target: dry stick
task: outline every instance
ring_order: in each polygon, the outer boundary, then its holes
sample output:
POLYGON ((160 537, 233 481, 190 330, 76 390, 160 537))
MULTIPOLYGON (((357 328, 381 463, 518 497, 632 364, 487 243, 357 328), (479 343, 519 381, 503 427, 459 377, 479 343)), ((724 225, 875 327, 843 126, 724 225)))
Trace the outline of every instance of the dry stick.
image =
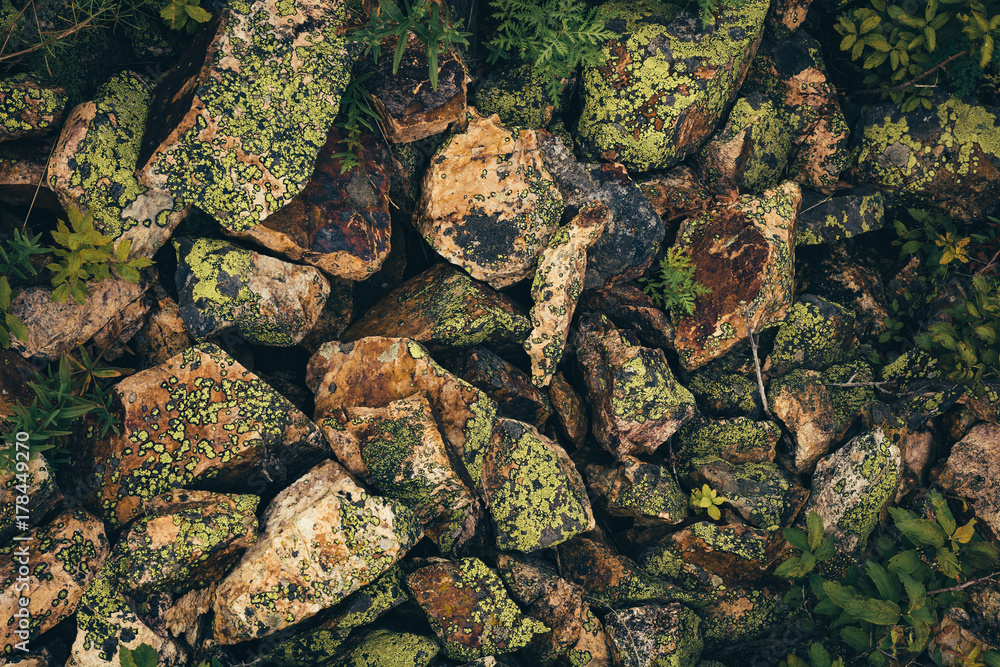
POLYGON ((57 42, 92 26, 95 17, 89 17, 82 22, 64 30, 54 34, 51 38, 45 41, 14 53, 0 56, 0 62, 16 59, 41 49, 53 43, 57 42))
POLYGON ((750 320, 749 309, 745 306, 744 311, 748 332, 748 336, 751 348, 755 368, 759 391, 762 401, 764 411, 767 416, 771 417, 765 390, 763 382, 761 369, 757 351, 758 347, 754 335, 750 320))
POLYGON ((31 214, 43 181, 47 179, 47 172, 54 150, 58 143, 58 136, 53 142, 53 144, 37 184, 30 204, 23 223, 21 231, 24 232, 29 218, 31 214))
POLYGON ((926 593, 928 595, 962 590, 966 588, 992 579, 995 577, 1000 576, 1000 571, 981 577, 955 586, 933 590, 926 593))
POLYGON ((969 53, 969 49, 966 49, 948 58, 936 66, 917 76, 903 84, 897 86, 884 88, 861 90, 851 94, 849 98, 859 95, 866 94, 877 94, 900 91, 916 85, 916 82, 931 74, 935 71, 944 67, 952 61, 969 53))

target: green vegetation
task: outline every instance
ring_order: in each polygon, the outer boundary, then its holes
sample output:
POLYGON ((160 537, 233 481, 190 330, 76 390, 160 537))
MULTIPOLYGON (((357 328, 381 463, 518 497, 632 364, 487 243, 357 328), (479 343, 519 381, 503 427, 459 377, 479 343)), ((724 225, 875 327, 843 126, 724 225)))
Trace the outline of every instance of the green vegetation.
POLYGON ((375 130, 369 119, 377 123, 378 117, 372 107, 370 93, 363 87, 363 83, 370 77, 372 73, 366 73, 351 80, 342 97, 339 117, 336 125, 342 132, 341 142, 346 149, 331 156, 341 160, 341 174, 345 173, 361 165, 363 158, 363 148, 361 142, 362 127, 371 133, 375 130))
MULTIPOLYGON (((931 490, 922 515, 897 507, 889 508, 895 526, 874 542, 876 558, 867 558, 860 566, 850 565, 843 576, 833 577, 815 573, 818 564, 835 556, 833 536, 824 538, 823 520, 813 511, 807 518, 807 530, 785 528, 784 536, 801 554, 790 558, 777 567, 775 575, 792 580, 796 585, 784 596, 784 603, 798 609, 801 623, 811 630, 822 629, 830 641, 825 645, 816 642, 807 651, 812 665, 865 664, 873 665, 908 664, 926 651, 948 608, 963 606, 967 587, 996 580, 1000 575, 996 568, 1000 556, 1000 548, 977 533, 974 518, 959 526, 944 496, 931 490), (841 655, 834 661, 830 650, 841 655)), ((1000 653, 976 651, 989 667, 1000 667, 1000 653)), ((781 665, 789 667, 811 664, 793 653, 781 665)), ((941 665, 940 655, 932 656, 941 665)))
POLYGON ((659 264, 659 278, 643 278, 639 281, 644 283, 643 290, 658 305, 668 310, 681 312, 689 316, 693 313, 696 298, 711 293, 711 289, 705 287, 694 280, 695 268, 689 255, 682 249, 670 248, 659 264))
POLYGON ((212 18, 212 14, 199 6, 200 0, 170 0, 159 12, 160 16, 169 28, 176 30, 185 30, 190 34, 194 33, 199 24, 207 22, 212 18))
POLYGON ((689 503, 696 513, 700 513, 707 510, 708 515, 714 520, 721 520, 721 513, 718 507, 729 500, 716 494, 718 493, 707 484, 703 484, 701 489, 692 489, 689 503))
POLYGON ((38 245, 41 233, 32 238, 15 229, 13 233, 13 238, 0 245, 0 346, 9 350, 12 335, 22 341, 27 341, 28 334, 23 322, 10 311, 13 299, 16 295, 9 282, 8 275, 13 275, 24 280, 37 274, 30 260, 32 255, 43 254, 50 249, 38 245))

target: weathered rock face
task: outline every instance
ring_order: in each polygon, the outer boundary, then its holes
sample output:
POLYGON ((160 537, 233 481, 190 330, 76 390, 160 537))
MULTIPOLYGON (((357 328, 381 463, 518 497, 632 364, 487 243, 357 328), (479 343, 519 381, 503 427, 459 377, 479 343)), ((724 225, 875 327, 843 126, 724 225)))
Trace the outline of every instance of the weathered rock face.
POLYGON ((662 349, 641 347, 633 334, 613 329, 604 317, 582 319, 574 344, 587 387, 587 399, 592 410, 594 435, 604 448, 616 456, 651 454, 686 422, 696 415, 696 407, 693 396, 675 380, 662 349))
POLYGON ((696 483, 707 483, 729 502, 751 526, 771 532, 790 525, 808 498, 808 492, 792 475, 776 464, 770 462, 750 463, 735 465, 723 460, 719 460, 699 467, 692 476, 696 483))
POLYGON ((497 114, 502 124, 512 128, 544 129, 552 119, 554 108, 554 101, 549 97, 547 89, 541 78, 530 63, 516 66, 493 69, 485 79, 478 83, 475 94, 475 106, 480 113, 487 115, 497 114))
POLYGON ((678 474, 688 475, 701 466, 720 458, 732 463, 759 462, 769 462, 774 460, 776 446, 781 436, 780 428, 773 422, 757 422, 744 417, 727 420, 694 419, 683 426, 678 433, 674 447, 678 457, 678 474))
POLYGON ((995 471, 1000 457, 1000 425, 983 423, 976 426, 959 442, 955 444, 945 464, 938 475, 938 481, 950 491, 968 500, 975 510, 976 516, 989 525, 994 534, 1000 534, 1000 482, 991 471, 995 471))
POLYGON ((697 14, 686 9, 675 15, 663 14, 671 6, 649 1, 631 2, 616 0, 603 6, 617 15, 606 25, 619 35, 603 46, 600 66, 583 68, 581 78, 583 89, 583 108, 577 130, 579 138, 588 145, 592 154, 623 163, 629 170, 642 171, 673 166, 695 150, 712 131, 738 89, 760 41, 769 3, 759 0, 736 8, 720 6, 715 29, 703 30, 697 14))
POLYGON ((192 346, 194 343, 180 315, 176 301, 167 294, 158 281, 153 283, 153 294, 155 301, 133 341, 136 345, 138 353, 143 360, 145 367, 160 365, 177 354, 192 346))
POLYGON ((614 552, 609 547, 588 539, 579 537, 559 546, 559 553, 564 575, 566 579, 583 587, 591 604, 607 609, 617 609, 645 601, 666 602, 674 600, 680 589, 642 570, 630 559, 614 552))
POLYGON ((113 391, 122 408, 122 434, 99 441, 92 451, 101 481, 97 501, 110 525, 118 528, 140 514, 140 503, 161 493, 197 483, 223 488, 267 487, 267 474, 281 478, 286 471, 295 476, 322 458, 329 450, 320 430, 291 403, 211 343, 193 347, 160 366, 141 371, 118 383, 113 391), (279 470, 268 470, 270 456, 279 460, 279 470))
POLYGON ((857 348, 858 343, 855 333, 855 314, 837 304, 813 295, 803 295, 789 311, 786 319, 779 325, 772 352, 764 363, 764 369, 780 376, 796 368, 812 370, 825 370, 835 363, 846 361, 849 353, 857 348))
POLYGON ((804 191, 796 239, 796 246, 830 243, 883 228, 885 203, 882 192, 874 189, 856 188, 845 194, 829 196, 812 190, 804 191))
POLYGON ((549 396, 560 428, 568 440, 578 448, 584 445, 589 428, 589 421, 583 400, 573 387, 569 384, 561 373, 557 372, 554 376, 549 388, 549 396))
POLYGON ((795 443, 794 460, 795 469, 801 473, 811 473, 820 458, 826 455, 833 443, 836 435, 836 427, 833 402, 819 372, 800 369, 789 373, 771 382, 768 391, 768 401, 774 414, 793 434, 795 443))
POLYGON ((199 340, 231 330, 240 335, 249 342, 264 345, 289 346, 298 343, 317 322, 330 290, 329 283, 317 269, 291 264, 215 239, 180 240, 174 242, 179 260, 175 279, 179 294, 179 312, 191 334, 199 340))
MULTIPOLYGON (((0 540, 6 545, 14 535, 24 530, 18 528, 18 521, 26 521, 30 527, 38 526, 62 501, 63 495, 57 485, 52 469, 42 453, 32 453, 26 469, 22 472, 17 472, 16 468, 0 470, 0 540), (23 510, 18 512, 17 497, 26 495, 30 498, 30 514, 25 518, 23 510)), ((6 389, 0 381, 0 394, 6 389)))
MULTIPOLYGON (((768 531, 737 523, 723 525, 707 521, 700 521, 669 535, 643 555, 648 558, 661 551, 674 558, 678 558, 718 575, 727 583, 754 583, 786 547, 782 535, 777 531, 768 531)), ((665 560, 664 554, 660 552, 659 559, 665 560)))
POLYGON ((0 142, 45 134, 51 131, 61 119, 67 100, 66 91, 60 87, 43 85, 31 79, 27 74, 6 76, 0 83, 0 142))
POLYGON ((712 201, 712 196, 691 168, 682 165, 665 172, 655 172, 642 175, 636 179, 642 192, 649 201, 658 215, 665 221, 672 222, 708 208, 712 201))
POLYGON ((73 614, 86 588, 107 557, 110 550, 104 527, 99 520, 81 509, 59 515, 50 524, 25 533, 30 539, 22 541, 8 541, 0 551, 4 563, 0 567, 0 615, 8 620, 0 628, 0 661, 22 653, 15 646, 23 642, 28 646, 39 636, 73 614), (21 597, 27 597, 30 601, 27 607, 20 607, 21 597), (18 613, 21 609, 28 611, 29 618, 18 613))
POLYGON ((502 126, 496 116, 485 118, 469 112, 466 131, 451 136, 437 152, 424 178, 423 192, 413 223, 432 247, 447 260, 464 268, 474 277, 498 289, 509 286, 531 275, 539 254, 557 227, 563 210, 562 197, 554 185, 544 163, 535 131, 521 129, 516 135, 502 126))
POLYGON ((225 227, 238 230, 253 226, 287 203, 305 186, 338 111, 340 97, 350 77, 345 37, 337 35, 347 22, 344 2, 260 0, 256 2, 228 4, 220 17, 203 29, 179 65, 162 79, 156 88, 139 159, 140 178, 146 185, 168 191, 178 200, 195 205, 217 218, 225 227))
POLYGON ((467 347, 484 343, 507 342, 522 343, 530 327, 529 321, 511 299, 472 279, 464 272, 447 263, 439 263, 402 284, 371 308, 340 337, 342 341, 348 342, 371 336, 406 337, 426 345, 432 349, 443 347, 467 347))
POLYGON ((446 656, 457 660, 470 661, 487 656, 516 651, 526 646, 535 634, 546 632, 550 629, 537 620, 523 615, 507 594, 499 577, 478 558, 466 558, 453 562, 444 562, 418 569, 407 577, 407 582, 414 596, 441 642, 446 656))
POLYGON ((140 143, 150 106, 149 82, 137 73, 126 71, 112 77, 98 91, 96 99, 74 108, 65 123, 50 160, 48 185, 58 195, 63 206, 93 212, 95 230, 118 241, 131 240, 130 257, 152 257, 166 241, 173 230, 188 213, 191 207, 177 200, 167 191, 141 184, 135 174, 140 143))
POLYGON ((591 489, 604 500, 609 515, 656 519, 671 524, 679 523, 687 517, 688 497, 673 478, 669 470, 659 465, 644 462, 630 456, 623 456, 617 467, 587 466, 586 473, 591 489))
POLYGON ((253 240, 273 251, 297 262, 301 261, 317 267, 330 275, 358 281, 366 279, 379 269, 389 253, 391 232, 389 191, 390 181, 386 166, 388 154, 370 134, 361 136, 360 165, 345 172, 344 159, 334 156, 343 150, 342 137, 338 129, 332 129, 319 153, 311 178, 302 190, 260 224, 225 229, 234 236, 253 240))
POLYGON ((380 665, 390 661, 400 667, 424 667, 430 663, 440 651, 440 643, 432 637, 409 632, 399 632, 381 628, 365 634, 342 659, 339 664, 361 667, 371 665, 380 665))
POLYGON ((478 346, 467 350, 457 351, 455 355, 444 359, 440 362, 463 379, 483 391, 496 402, 501 413, 514 419, 542 428, 553 412, 553 402, 549 396, 549 392, 544 392, 532 384, 530 377, 522 371, 485 347, 478 346))
POLYGON ((303 620, 334 604, 371 581, 394 564, 421 536, 419 524, 411 511, 398 502, 372 496, 358 486, 344 469, 331 460, 320 464, 279 494, 269 505, 264 517, 265 530, 258 541, 248 549, 238 567, 218 587, 215 600, 214 638, 221 643, 229 644, 265 636, 303 620))
POLYGON ((683 605, 675 603, 668 605, 648 605, 626 609, 606 617, 605 626, 614 663, 623 667, 681 667, 698 664, 704 645, 701 630, 701 619, 692 611, 683 605))
POLYGON ((938 101, 933 110, 920 109, 903 115, 896 104, 881 104, 867 107, 857 130, 856 146, 852 153, 852 174, 859 183, 897 191, 906 203, 936 206, 955 219, 965 221, 980 219, 996 210, 1000 194, 1000 147, 995 140, 1000 134, 996 109, 968 104, 953 98, 938 101))
POLYGON ((748 335, 748 325, 754 332, 783 319, 793 296, 794 235, 801 194, 797 184, 786 183, 760 197, 744 196, 734 204, 684 221, 674 246, 690 252, 695 268, 695 280, 713 291, 696 299, 693 314, 678 321, 674 344, 682 365, 686 370, 693 370, 725 354, 748 335))
POLYGON ((741 375, 702 369, 692 374, 686 385, 697 401, 700 409, 709 417, 720 418, 751 417, 759 413, 759 390, 755 382, 741 375))

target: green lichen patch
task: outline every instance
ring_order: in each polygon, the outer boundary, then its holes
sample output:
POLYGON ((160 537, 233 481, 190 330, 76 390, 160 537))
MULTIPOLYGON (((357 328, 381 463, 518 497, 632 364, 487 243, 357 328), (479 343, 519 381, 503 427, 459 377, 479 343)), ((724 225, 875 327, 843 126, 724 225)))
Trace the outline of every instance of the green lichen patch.
POLYGON ((706 649, 753 640, 770 630, 776 623, 784 619, 783 606, 780 602, 781 596, 766 588, 744 587, 734 587, 726 590, 722 597, 711 605, 700 608, 696 611, 703 621, 702 629, 706 649))
POLYGON ((688 513, 688 496, 675 481, 670 470, 663 466, 643 462, 633 457, 623 456, 617 467, 587 466, 586 473, 590 488, 601 497, 609 514, 618 516, 654 518, 667 523, 678 523, 686 518, 688 513))
POLYGON ((688 608, 677 603, 666 605, 647 605, 614 612, 605 617, 605 627, 615 664, 624 667, 687 667, 697 664, 704 647, 700 618, 688 608))
POLYGON ((542 79, 530 64, 513 67, 494 68, 484 81, 477 86, 475 101, 475 106, 479 113, 485 116, 496 114, 503 125, 513 130, 524 129, 544 129, 551 121, 555 103, 548 95, 542 79))
POLYGON ((346 657, 334 663, 334 667, 425 667, 440 651, 440 645, 434 638, 410 632, 396 632, 386 629, 377 629, 362 637, 346 657))
POLYGON ((749 417, 759 412, 759 391, 756 383, 744 376, 733 373, 719 372, 707 369, 702 369, 693 373, 685 385, 695 398, 700 409, 707 416, 717 418, 749 417))
POLYGON ((814 370, 823 370, 836 363, 845 361, 849 350, 856 348, 858 340, 854 334, 855 317, 853 313, 836 303, 811 295, 805 295, 799 299, 789 311, 785 320, 779 325, 772 352, 768 358, 768 365, 775 374, 782 375, 795 368, 814 370))
POLYGON ((674 445, 674 450, 677 456, 677 470, 680 475, 690 475, 696 468, 717 458, 721 458, 733 463, 774 461, 775 448, 781 435, 779 427, 772 422, 758 422, 745 418, 726 420, 711 420, 700 418, 688 423, 678 432, 674 445))
POLYGON ((828 388, 833 407, 835 422, 835 439, 843 438, 856 422, 867 405, 876 398, 873 386, 865 384, 873 382, 873 372, 870 364, 862 359, 855 359, 846 363, 834 365, 824 371, 823 378, 830 384, 828 388), (861 384, 856 387, 838 387, 837 384, 861 384))
POLYGON ((857 188, 847 194, 837 195, 826 195, 812 190, 803 192, 802 212, 799 217, 796 238, 796 246, 813 245, 830 243, 881 229, 884 223, 885 198, 880 190, 857 188))
POLYGON ((67 101, 65 90, 57 87, 44 86, 34 81, 26 74, 6 76, 0 83, 0 141, 4 141, 46 133, 52 130, 61 118, 67 101))
POLYGON ((645 555, 647 562, 657 552, 661 552, 658 560, 668 559, 662 552, 667 552, 674 558, 680 558, 722 578, 726 585, 755 583, 785 546, 782 535, 778 532, 759 529, 738 523, 721 525, 707 521, 700 521, 669 535, 650 549, 650 553, 645 555))
POLYGON ((419 569, 407 576, 407 582, 414 596, 441 642, 447 656, 455 660, 470 661, 483 657, 516 651, 526 646, 534 635, 549 630, 544 624, 529 617, 524 616, 507 594, 499 577, 478 558, 466 558, 458 561, 440 563, 419 569))
MULTIPOLYGON (((40 452, 31 454, 27 469, 19 473, 14 469, 0 469, 0 544, 7 544, 10 538, 24 530, 19 528, 18 519, 25 520, 19 514, 16 501, 18 496, 25 495, 30 499, 30 515, 27 520, 30 525, 40 522, 61 502, 63 495, 57 485, 53 471, 44 455, 40 452)), ((0 392, 6 392, 9 386, 0 379, 0 392)))
POLYGON ((771 532, 790 525, 808 498, 808 492, 792 475, 776 464, 768 462, 758 463, 747 463, 736 465, 720 460, 700 467, 692 476, 697 483, 707 483, 728 501, 752 526, 771 532))

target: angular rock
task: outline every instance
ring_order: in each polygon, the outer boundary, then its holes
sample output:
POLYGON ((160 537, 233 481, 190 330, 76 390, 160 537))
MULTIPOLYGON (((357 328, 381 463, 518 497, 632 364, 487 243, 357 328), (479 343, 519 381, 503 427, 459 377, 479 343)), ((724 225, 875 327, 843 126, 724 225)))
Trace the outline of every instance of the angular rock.
MULTIPOLYGON (((41 524, 60 504, 64 497, 57 484, 51 467, 42 453, 32 453, 24 471, 18 471, 16 467, 7 468, 0 466, 0 543, 8 544, 14 535, 27 531, 19 526, 19 521, 25 522, 32 528, 41 524), (19 512, 17 498, 27 496, 30 500, 30 510, 27 517, 24 516, 23 502, 19 512)), ((10 455, 15 466, 14 453, 4 455, 10 455)))
POLYGON ((82 211, 92 210, 95 230, 119 242, 128 239, 131 243, 130 257, 152 257, 167 240, 174 229, 188 214, 190 206, 178 201, 167 191, 141 184, 135 174, 141 138, 150 108, 149 82, 138 74, 127 70, 110 78, 98 91, 96 99, 73 108, 66 120, 50 159, 47 184, 59 197, 64 208, 74 207, 82 211))
POLYGON ((864 358, 856 358, 846 363, 834 365, 824 371, 823 375, 828 387, 833 406, 835 430, 834 440, 838 441, 844 437, 859 420, 866 406, 875 399, 875 393, 871 384, 874 379, 872 366, 864 358))
POLYGON ((577 215, 553 235, 539 258, 531 290, 533 305, 531 314, 532 330, 523 346, 531 359, 533 383, 540 387, 548 386, 562 358, 570 324, 582 289, 587 263, 588 248, 600 237, 610 219, 610 210, 599 201, 582 206, 577 215))
MULTIPOLYGON (((755 639, 768 632, 777 622, 785 620, 785 607, 781 602, 782 594, 770 588, 753 586, 743 587, 726 587, 720 599, 695 611, 703 621, 702 632, 706 650, 724 646, 741 647, 742 643, 755 639)), ((707 663, 701 662, 698 667, 709 667, 707 663)))
POLYGON ((112 557, 116 559, 119 581, 131 591, 149 592, 164 591, 179 595, 193 588, 203 588, 222 578, 244 549, 257 541, 257 520, 254 514, 260 499, 252 495, 229 495, 193 490, 174 490, 155 497, 142 504, 143 516, 137 519, 117 543, 112 557))
POLYGON ((678 473, 683 476, 688 475, 699 467, 720 458, 735 464, 751 462, 772 462, 775 457, 777 444, 781 436, 780 428, 773 422, 757 422, 744 417, 728 420, 694 419, 679 430, 674 446, 677 457, 678 473))
POLYGON ((82 509, 64 512, 47 525, 23 533, 27 540, 6 542, 0 550, 0 617, 8 619, 0 628, 0 659, 19 654, 16 645, 26 641, 28 646, 40 635, 74 614, 87 587, 103 564, 110 550, 104 527, 99 520, 82 509), (24 619, 17 613, 24 608, 30 616, 24 619), (29 601, 27 607, 22 607, 20 601, 26 597, 29 601), (18 636, 17 631, 27 632, 18 636))
POLYGON ((797 246, 831 243, 881 229, 884 223, 884 197, 881 191, 873 189, 858 188, 841 195, 825 195, 815 190, 804 190, 796 241, 797 246))
POLYGON ((476 87, 475 106, 479 113, 486 115, 496 114, 504 126, 512 128, 543 129, 551 122, 555 106, 542 79, 531 64, 523 64, 511 67, 507 66, 493 69, 476 87))
POLYGON ((355 483, 349 474, 332 460, 320 464, 275 497, 264 514, 265 529, 258 542, 249 548, 238 566, 218 587, 214 604, 214 637, 220 644, 231 644, 268 635, 310 617, 372 581, 396 562, 422 537, 419 525, 411 511, 398 502, 371 496, 355 483))
POLYGON ((434 250, 447 260, 465 269, 475 278, 486 282, 496 289, 507 287, 531 275, 539 254, 556 229, 563 211, 562 197, 552 181, 538 147, 538 139, 534 130, 519 130, 517 135, 502 126, 496 116, 485 118, 469 112, 465 131, 449 137, 433 157, 424 179, 423 193, 414 218, 414 225, 434 250))
POLYGON ((706 369, 700 369, 692 374, 686 385, 695 398, 701 410, 709 417, 719 418, 753 417, 759 412, 759 390, 755 382, 741 375, 714 371, 706 369))
POLYGON ((820 372, 797 369, 771 382, 768 391, 768 402, 775 417, 781 421, 793 435, 795 445, 793 466, 798 473, 811 473, 819 459, 826 455, 835 441, 836 427, 833 403, 820 372))
POLYGON ((675 347, 683 367, 690 371, 722 356, 748 335, 748 327, 754 332, 783 319, 792 299, 793 289, 795 224, 801 198, 799 186, 789 182, 767 192, 761 197, 744 196, 736 203, 684 222, 673 247, 690 252, 695 268, 694 279, 713 292, 696 298, 693 314, 684 317, 676 324, 675 347))
POLYGON ((258 0, 227 5, 220 16, 202 30, 179 64, 161 79, 153 93, 150 116, 139 157, 139 177, 146 185, 168 191, 178 200, 196 205, 216 218, 224 227, 238 231, 252 227, 286 204, 305 186, 338 112, 339 101, 351 74, 345 36, 337 35, 348 24, 344 2, 258 0))
POLYGON ((969 104, 954 98, 937 101, 932 110, 919 109, 904 115, 896 104, 880 104, 866 107, 857 131, 857 145, 851 155, 854 166, 851 173, 857 183, 897 192, 901 203, 919 206, 935 206, 960 222, 980 219, 996 211, 1000 194, 1000 147, 994 140, 1000 130, 996 109, 969 104))
POLYGON ((786 39, 803 24, 813 0, 777 0, 772 6, 766 21, 767 36, 776 40, 786 39))
POLYGON ((622 610, 605 618, 605 628, 609 641, 609 646, 616 667, 684 667, 697 664, 704 646, 701 630, 701 620, 693 611, 678 603, 666 605, 648 605, 622 610))
POLYGON ((58 86, 46 86, 32 80, 28 75, 5 76, 0 82, 0 142, 46 134, 56 127, 61 119, 67 100, 66 91, 58 86))
POLYGON ((999 644, 992 644, 969 629, 970 621, 968 613, 959 606, 946 611, 935 633, 928 643, 928 650, 933 655, 941 654, 941 664, 950 667, 956 667, 965 663, 972 654, 982 655, 985 651, 996 651, 999 644))
POLYGON ((828 246, 820 246, 818 256, 807 255, 801 271, 796 277, 799 290, 838 304, 854 312, 857 322, 855 331, 877 336, 886 331, 884 321, 892 315, 879 268, 857 260, 856 256, 847 252, 841 243, 828 246))
MULTIPOLYGON (((700 521, 671 534, 652 548, 650 552, 665 551, 721 577, 728 584, 740 583, 753 584, 783 552, 786 547, 783 537, 779 531, 768 531, 737 523, 722 525, 706 521, 700 521)), ((643 557, 648 559, 651 554, 647 552, 643 557)))
POLYGON ((641 174, 637 179, 640 188, 659 216, 668 223, 676 221, 708 208, 712 202, 712 196, 698 178, 694 171, 689 167, 680 165, 664 173, 641 174))
POLYGON ((973 508, 977 517, 989 526, 995 535, 1000 534, 1000 480, 990 471, 995 471, 1000 457, 1000 426, 988 423, 981 423, 971 429, 965 437, 953 446, 947 460, 936 476, 939 483, 951 492, 969 501, 973 508))
POLYGON ((740 7, 720 6, 714 30, 705 29, 695 13, 652 2, 629 2, 617 0, 604 6, 617 14, 607 25, 617 35, 602 46, 599 65, 582 68, 583 107, 576 133, 594 155, 623 163, 631 172, 672 167, 694 151, 712 131, 735 95, 759 45, 769 2, 754 1, 740 7))
POLYGON ((390 252, 391 231, 388 163, 390 154, 369 134, 361 135, 360 165, 345 171, 344 159, 335 155, 344 149, 340 129, 331 130, 319 154, 311 177, 299 193, 259 224, 244 228, 227 229, 234 237, 252 240, 294 261, 310 264, 330 275, 357 281, 365 280, 378 270, 390 252))
POLYGON ((487 348, 477 346, 467 351, 459 352, 454 356, 441 362, 464 380, 483 391, 497 403, 500 413, 508 417, 542 428, 552 413, 553 408, 549 395, 533 385, 530 378, 527 374, 487 348))
POLYGON ((453 562, 444 562, 420 568, 407 577, 407 582, 416 600, 443 645, 445 654, 452 659, 464 661, 516 651, 526 646, 534 635, 550 630, 543 623, 522 614, 503 588, 500 578, 478 558, 466 558, 453 562))
POLYGON ((790 526, 809 496, 808 491, 800 485, 797 479, 778 465, 769 462, 734 464, 721 460, 700 467, 692 476, 696 483, 706 483, 728 501, 752 527, 774 532, 784 526, 790 526))
POLYGON ((553 380, 549 387, 549 396, 560 427, 570 441, 578 448, 583 447, 589 428, 589 424, 585 407, 583 401, 577 392, 565 379, 561 373, 557 372, 553 377, 553 380))
POLYGON ((143 361, 143 367, 157 366, 192 346, 194 342, 187 330, 175 300, 169 296, 157 280, 152 288, 156 301, 151 308, 141 328, 133 340, 137 343, 138 352, 143 361))
POLYGON ((400 337, 410 338, 433 349, 444 347, 469 347, 485 343, 513 342, 519 344, 527 337, 531 322, 509 298, 472 279, 464 272, 447 263, 439 263, 402 284, 371 308, 344 333, 340 340, 348 342, 371 336, 400 337))
POLYGON ((424 667, 432 661, 441 649, 440 644, 432 637, 409 632, 397 632, 384 628, 372 630, 362 637, 346 656, 334 664, 339 667, 424 667))
POLYGON ((65 217, 65 212, 56 195, 44 185, 48 162, 56 137, 48 136, 42 138, 0 143, 0 201, 11 206, 29 207, 34 199, 36 208, 51 212, 55 215, 65 217), (43 184, 42 188, 37 187, 39 183, 43 184))
POLYGON ((123 423, 122 434, 100 440, 90 452, 100 481, 96 501, 110 526, 121 527, 140 514, 140 503, 169 490, 195 485, 224 489, 268 488, 265 474, 297 475, 330 452, 320 430, 282 396, 214 345, 204 343, 176 356, 163 365, 141 371, 119 382, 113 389, 123 423), (268 471, 273 456, 281 468, 268 471))
POLYGON ((658 347, 667 350, 673 350, 674 326, 667 314, 643 291, 631 285, 618 282, 609 285, 597 292, 588 292, 581 301, 580 310, 603 313, 617 328, 631 330, 649 347, 658 347))
POLYGON ((674 480, 669 470, 659 465, 647 463, 630 456, 623 456, 616 467, 589 465, 585 471, 590 489, 603 498, 608 514, 619 516, 656 519, 669 524, 681 523, 688 515, 688 496, 674 480))
POLYGON ((837 304, 813 295, 803 295, 788 312, 786 319, 779 325, 772 352, 765 361, 763 369, 778 375, 782 375, 795 368, 815 370, 826 370, 829 366, 846 360, 847 352, 855 350, 859 344, 854 332, 856 322, 854 313, 837 304))
POLYGON ((529 552, 554 546, 596 526, 583 481, 567 453, 556 443, 543 436, 529 425, 505 418, 497 420, 492 440, 483 460, 480 489, 493 520, 497 547, 502 550, 529 552))
POLYGON ((611 663, 611 657, 609 651, 607 637, 602 623, 588 607, 586 619, 582 625, 579 640, 561 657, 557 663, 560 667, 609 667, 611 663))
POLYGON ((299 344, 303 348, 312 354, 326 342, 332 340, 339 340, 354 319, 354 306, 356 301, 364 302, 362 296, 355 296, 356 286, 366 283, 356 283, 335 277, 330 279, 330 293, 316 323, 299 344))
POLYGON ((925 488, 929 471, 932 465, 937 459, 941 448, 934 434, 930 430, 907 434, 902 442, 901 450, 903 459, 903 474, 897 494, 897 498, 903 498, 911 492, 916 490, 925 488))
POLYGON ((644 454, 651 454, 686 422, 696 415, 696 407, 693 396, 677 382, 672 373, 662 350, 642 347, 634 335, 613 329, 605 318, 589 318, 581 321, 574 343, 577 350, 577 360, 585 378, 588 401, 592 410, 594 435, 604 448, 616 456, 644 454))
POLYGON ((329 293, 329 283, 317 269, 290 264, 216 239, 181 240, 173 242, 179 259, 175 279, 179 295, 179 312, 192 336, 199 340, 231 330, 253 344, 280 346, 290 346, 299 342, 316 323, 329 293))

